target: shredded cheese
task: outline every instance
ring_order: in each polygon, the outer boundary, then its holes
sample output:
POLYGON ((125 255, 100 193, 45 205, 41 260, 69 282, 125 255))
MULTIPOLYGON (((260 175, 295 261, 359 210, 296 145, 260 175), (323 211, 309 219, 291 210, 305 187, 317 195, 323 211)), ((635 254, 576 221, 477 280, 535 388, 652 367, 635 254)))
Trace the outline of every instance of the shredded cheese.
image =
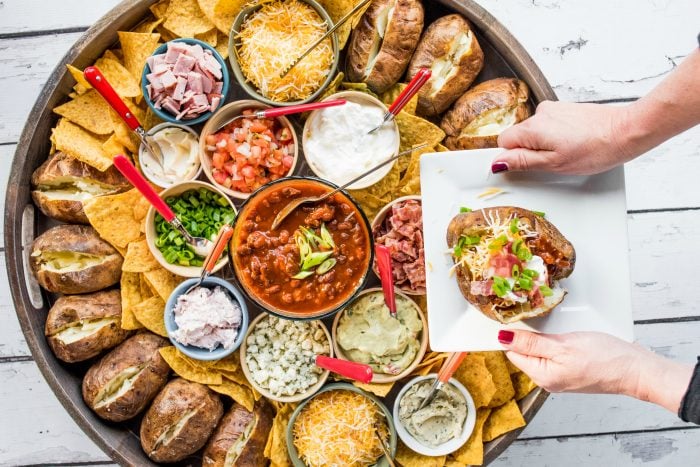
POLYGON ((281 102, 305 99, 318 89, 326 78, 331 69, 333 61, 333 50, 330 38, 321 43, 306 57, 297 64, 283 79, 278 76, 301 54, 327 31, 328 25, 310 5, 296 0, 269 2, 244 22, 235 37, 238 45, 235 49, 236 55, 242 71, 248 80, 267 98, 281 102))
POLYGON ((375 403, 363 395, 345 390, 337 390, 323 393, 311 400, 298 416, 293 427, 294 444, 301 458, 308 467, 327 466, 360 467, 374 464, 383 455, 375 429, 375 425, 379 427, 380 436, 386 441, 388 434, 382 413, 375 403))
POLYGON ((488 200, 493 198, 499 195, 507 193, 506 191, 500 188, 496 187, 492 187, 488 188, 483 192, 481 194, 477 195, 477 198, 484 200, 488 200))

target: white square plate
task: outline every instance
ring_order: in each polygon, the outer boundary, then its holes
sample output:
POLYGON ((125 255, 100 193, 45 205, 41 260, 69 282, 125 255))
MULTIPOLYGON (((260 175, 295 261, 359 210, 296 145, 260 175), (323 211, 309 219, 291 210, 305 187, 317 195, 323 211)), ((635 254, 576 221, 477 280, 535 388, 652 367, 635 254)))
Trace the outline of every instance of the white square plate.
POLYGON ((579 331, 599 331, 609 333, 629 341, 633 338, 624 175, 622 167, 600 175, 585 177, 565 176, 541 173, 517 173, 493 175, 490 171, 491 162, 503 149, 480 150, 427 154, 421 157, 421 180, 427 278, 427 291, 430 345, 433 350, 450 352, 459 351, 502 350, 497 338, 498 330, 506 328, 532 329, 539 332, 556 333, 579 331), (508 205, 545 212, 547 217, 576 248, 576 263, 574 273, 560 283, 569 292, 561 305, 546 317, 505 325, 486 317, 468 302, 461 294, 454 276, 450 276, 449 271, 453 264, 446 242, 446 231, 449 223, 463 205, 472 209, 508 205), (477 198, 489 187, 499 187, 507 192, 487 200, 477 198))

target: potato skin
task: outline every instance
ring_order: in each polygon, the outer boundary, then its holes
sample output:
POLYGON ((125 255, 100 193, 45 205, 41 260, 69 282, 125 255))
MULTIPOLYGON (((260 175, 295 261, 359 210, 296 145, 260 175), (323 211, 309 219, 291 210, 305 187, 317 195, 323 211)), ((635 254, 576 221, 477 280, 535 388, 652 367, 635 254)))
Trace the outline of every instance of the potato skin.
POLYGON ((149 458, 156 462, 176 462, 183 459, 197 451, 203 446, 211 435, 223 414, 223 405, 218 395, 202 384, 188 381, 181 378, 176 378, 168 383, 158 395, 142 420, 140 431, 140 436, 142 448, 149 458), (186 412, 192 410, 196 410, 195 414, 186 422, 176 437, 166 444, 156 445, 156 440, 168 429, 179 421, 186 412))
POLYGON ((120 327, 121 317, 121 299, 119 290, 110 290, 83 295, 68 295, 60 297, 49 310, 45 326, 45 334, 48 343, 57 358, 63 361, 71 363, 87 360, 99 354, 103 351, 119 344, 132 334, 130 331, 124 330, 120 327), (116 318, 116 321, 92 334, 74 342, 66 344, 55 335, 72 323, 84 320, 92 320, 101 318, 116 318))
POLYGON ((460 135, 463 129, 479 116, 484 113, 498 108, 515 109, 516 113, 515 124, 519 123, 530 116, 530 110, 527 102, 529 98, 529 89, 523 81, 513 78, 497 78, 479 84, 470 89, 458 99, 453 106, 442 118, 440 126, 447 135, 444 141, 445 146, 452 150, 490 148, 497 147, 498 135, 477 136, 473 135, 460 135))
POLYGON ((170 368, 158 352, 160 348, 170 345, 169 341, 159 336, 146 332, 135 335, 122 343, 115 349, 103 357, 89 369, 83 380, 82 391, 83 398, 86 403, 97 415, 106 420, 118 422, 130 419, 138 415, 163 387, 166 383, 170 368), (126 393, 109 404, 98 408, 95 407, 95 399, 102 388, 127 368, 145 363, 145 368, 135 380, 132 386, 126 393))
MULTIPOLYGON (((551 255, 554 260, 552 264, 546 264, 552 280, 558 280, 568 277, 574 270, 576 259, 576 254, 573 246, 550 221, 530 211, 522 208, 507 206, 499 206, 459 214, 453 218, 448 226, 446 237, 448 247, 453 249, 461 235, 477 235, 487 230, 488 226, 484 216, 485 212, 497 212, 501 220, 514 216, 529 225, 531 229, 539 234, 534 247, 527 241, 535 255, 551 255)), ((462 295, 488 317, 497 321, 502 321, 495 311, 495 305, 490 297, 482 295, 475 295, 471 293, 472 274, 467 267, 463 265, 456 268, 457 281, 462 295)), ((543 316, 549 313, 558 303, 543 308, 539 316, 543 316)))
POLYGON ((377 93, 383 92, 400 80, 419 41, 424 22, 424 11, 423 6, 419 0, 373 0, 352 34, 348 50, 346 71, 350 81, 357 82, 366 82, 371 89, 377 93), (369 59, 376 32, 376 22, 382 11, 393 3, 395 3, 393 14, 389 21, 374 65, 370 73, 365 77, 365 72, 369 59))
POLYGON ((204 451, 202 465, 208 467, 224 467, 227 453, 233 444, 240 436, 249 422, 255 416, 257 420, 252 432, 241 453, 233 464, 234 467, 264 467, 268 464, 263 453, 272 425, 274 414, 271 406, 265 399, 261 399, 255 403, 254 412, 250 412, 244 407, 236 402, 227 414, 223 417, 216 430, 208 442, 204 451))
POLYGON ((51 200, 44 193, 44 187, 55 187, 60 185, 62 179, 79 179, 94 182, 113 187, 113 194, 130 189, 130 184, 116 168, 112 167, 102 172, 85 163, 73 158, 62 152, 57 152, 34 171, 31 178, 31 183, 33 188, 32 195, 34 202, 45 215, 63 222, 72 223, 89 224, 88 220, 84 212, 82 202, 78 200, 51 200))
MULTIPOLYGON (((472 37, 470 53, 463 55, 457 65, 457 73, 446 81, 439 90, 433 89, 434 78, 430 79, 418 93, 417 114, 425 116, 433 116, 441 114, 459 97, 465 92, 474 81, 483 67, 484 59, 483 51, 472 31, 472 37)), ((460 34, 467 34, 472 30, 468 21, 458 14, 451 14, 438 19, 426 28, 408 67, 407 80, 412 79, 422 67, 430 69, 435 61, 449 54, 454 39, 460 34)))
POLYGON ((100 238, 96 230, 90 226, 78 225, 59 225, 48 230, 35 239, 32 246, 31 267, 40 285, 48 291, 65 294, 79 294, 97 291, 115 284, 120 281, 123 258, 110 244, 100 238), (58 272, 43 270, 40 256, 33 256, 36 251, 71 251, 109 257, 104 263, 81 270, 70 272, 58 272))

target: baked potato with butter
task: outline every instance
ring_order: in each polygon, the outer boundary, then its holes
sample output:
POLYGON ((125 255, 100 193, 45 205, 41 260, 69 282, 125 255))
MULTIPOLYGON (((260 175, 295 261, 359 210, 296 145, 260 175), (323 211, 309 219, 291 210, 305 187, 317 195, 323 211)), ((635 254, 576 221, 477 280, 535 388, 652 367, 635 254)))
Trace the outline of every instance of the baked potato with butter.
POLYGON ((406 69, 420 38, 424 21, 424 10, 420 0, 373 0, 361 19, 358 25, 353 31, 347 53, 346 73, 350 82, 365 82, 375 93, 381 93, 399 81, 406 69))
POLYGON ((504 206, 482 209, 460 214, 453 218, 447 229, 447 244, 453 251, 457 281, 463 296, 486 316, 503 324, 547 315, 564 299, 566 292, 559 284, 559 280, 566 278, 573 272, 576 260, 575 248, 553 224, 540 215, 528 210, 516 207, 504 206))
POLYGON ((48 343, 57 358, 63 361, 71 363, 87 360, 123 342, 132 333, 121 328, 121 299, 119 290, 111 290, 82 295, 66 295, 59 298, 50 309, 45 324, 45 335, 48 343))
POLYGON ((34 202, 45 215, 63 222, 88 224, 88 220, 83 210, 83 202, 93 197, 116 193, 128 190, 132 187, 122 174, 113 166, 103 172, 62 152, 57 152, 47 160, 32 173, 31 183, 33 188, 32 195, 34 202))
POLYGON ((32 245, 30 257, 31 268, 41 286, 51 292, 66 294, 77 294, 93 292, 103 289, 119 282, 121 275, 122 257, 115 248, 99 237, 97 232, 93 227, 82 225, 59 225, 48 230, 35 239, 32 245))
POLYGON ((498 136, 506 129, 524 120, 530 116, 530 109, 528 105, 529 89, 524 82, 514 78, 498 78, 478 84, 461 96, 443 117, 440 126, 447 135, 444 141, 445 146, 452 150, 491 148, 497 147, 498 136))
POLYGON ((467 20, 457 13, 439 18, 427 27, 421 38, 407 70, 407 80, 412 79, 422 67, 432 70, 432 76, 421 89, 418 95, 417 114, 424 116, 434 116, 442 113, 460 96, 470 87, 483 67, 484 57, 482 50, 467 20))
POLYGON ((229 412, 225 414, 206 446, 203 455, 202 466, 207 467, 265 467, 268 463, 263 453, 272 425, 274 414, 272 407, 265 399, 261 399, 255 403, 254 411, 250 412, 240 404, 234 403, 229 412))
POLYGON ((82 395, 85 402, 97 415, 106 420, 118 422, 130 419, 139 414, 158 393, 166 383, 170 368, 160 354, 159 349, 170 344, 168 340, 147 332, 132 336, 98 361, 87 371, 82 384, 82 395))
POLYGON ((223 414, 223 405, 218 395, 206 386, 180 378, 176 378, 168 383, 158 395, 142 420, 140 430, 140 437, 142 448, 149 458, 156 462, 177 462, 198 451, 211 435, 223 414))

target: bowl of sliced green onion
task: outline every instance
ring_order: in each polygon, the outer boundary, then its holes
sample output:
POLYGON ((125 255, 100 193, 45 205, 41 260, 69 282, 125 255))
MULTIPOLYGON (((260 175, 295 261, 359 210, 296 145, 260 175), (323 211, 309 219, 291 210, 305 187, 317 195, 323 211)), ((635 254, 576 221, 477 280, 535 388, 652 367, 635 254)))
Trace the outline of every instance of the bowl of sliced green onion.
MULTIPOLYGON (((226 223, 232 224, 238 214, 233 203, 225 194, 215 187, 207 183, 199 181, 189 181, 174 185, 159 194, 172 210, 188 232, 193 236, 207 238, 214 241, 222 225, 226 223)), ((146 240, 152 254, 163 267, 174 274, 185 277, 197 277, 201 274, 204 258, 196 254, 178 231, 174 228, 151 206, 145 220, 146 240)), ((213 273, 224 267, 228 261, 228 256, 224 254, 214 267, 213 273)))

